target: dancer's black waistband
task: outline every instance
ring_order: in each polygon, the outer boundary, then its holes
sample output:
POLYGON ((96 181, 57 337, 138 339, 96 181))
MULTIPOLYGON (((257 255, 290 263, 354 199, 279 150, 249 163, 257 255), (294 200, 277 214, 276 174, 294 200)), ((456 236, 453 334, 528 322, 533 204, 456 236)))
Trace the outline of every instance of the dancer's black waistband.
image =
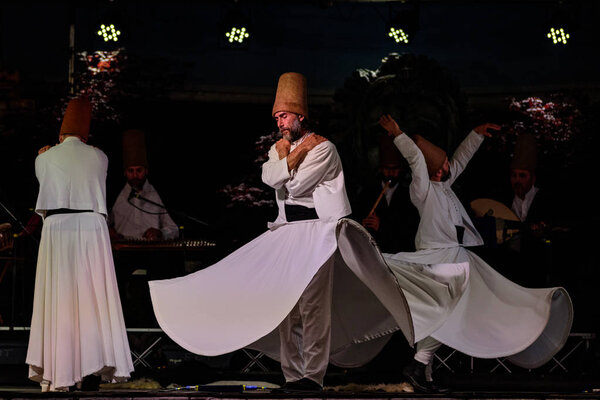
POLYGON ((316 212, 315 208, 309 208, 304 206, 298 205, 293 205, 285 204, 285 208, 286 220, 289 222, 305 220, 315 219, 319 218, 316 212))
POLYGON ((461 226, 455 225, 457 233, 457 239, 459 244, 463 244, 463 240, 464 236, 465 227, 461 226))
POLYGON ((46 212, 46 217, 48 217, 52 215, 61 214, 83 213, 89 212, 93 212, 93 210, 83 210, 71 209, 62 208, 58 209, 54 209, 48 210, 46 212))

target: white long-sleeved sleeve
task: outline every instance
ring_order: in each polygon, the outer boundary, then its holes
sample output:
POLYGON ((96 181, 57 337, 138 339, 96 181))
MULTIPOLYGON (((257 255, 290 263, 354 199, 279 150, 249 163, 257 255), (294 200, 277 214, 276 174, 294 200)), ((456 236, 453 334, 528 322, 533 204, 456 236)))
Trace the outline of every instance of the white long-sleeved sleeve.
POLYGON ((425 159, 421 151, 411 138, 405 134, 403 134, 394 138, 394 143, 408 162, 412 172, 412 180, 410 186, 410 194, 412 202, 418 209, 423 202, 424 202, 430 187, 430 180, 425 159))
POLYGON ((292 177, 288 170, 287 157, 280 159, 274 144, 270 149, 268 153, 268 160, 262 166, 262 181, 269 186, 275 189, 279 189, 292 177))
POLYGON ((333 144, 328 141, 318 145, 307 154, 305 158, 296 170, 292 173, 292 177, 286 184, 286 188, 290 196, 297 198, 311 196, 317 186, 321 183, 332 179, 340 172, 341 166, 338 155, 333 144))

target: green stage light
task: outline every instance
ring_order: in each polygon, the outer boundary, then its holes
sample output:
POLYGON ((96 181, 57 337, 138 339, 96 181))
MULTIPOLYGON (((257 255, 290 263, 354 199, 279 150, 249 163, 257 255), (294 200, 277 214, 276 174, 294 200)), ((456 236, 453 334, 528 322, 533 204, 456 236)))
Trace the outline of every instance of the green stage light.
POLYGON ((246 27, 237 27, 233 26, 229 31, 225 33, 225 35, 228 39, 229 43, 242 43, 250 36, 248 31, 247 31, 246 27))
POLYGON ((403 45, 408 44, 413 40, 419 29, 419 8, 417 3, 407 3, 402 5, 401 9, 397 11, 390 10, 390 17, 387 24, 387 36, 397 44, 403 45))
POLYGON ((388 36, 392 38, 396 43, 408 43, 409 41, 409 35, 400 28, 397 28, 391 27, 389 31, 388 36))
POLYGON ((116 42, 118 41, 121 34, 120 30, 117 30, 113 24, 108 25, 102 24, 99 31, 97 32, 98 36, 101 36, 105 42, 113 41, 116 42))
POLYGON ((547 33, 547 37, 552 40, 553 44, 561 44, 566 45, 568 40, 570 39, 570 34, 566 32, 564 28, 557 28, 551 27, 549 33, 547 33))

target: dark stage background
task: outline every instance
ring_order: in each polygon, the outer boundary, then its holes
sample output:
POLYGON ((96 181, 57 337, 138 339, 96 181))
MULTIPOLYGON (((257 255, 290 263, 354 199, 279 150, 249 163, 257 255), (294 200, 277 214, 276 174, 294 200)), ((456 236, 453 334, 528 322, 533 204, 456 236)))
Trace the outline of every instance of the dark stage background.
MULTIPOLYGON (((39 147, 56 142, 62 113, 68 99, 78 92, 88 92, 96 106, 89 140, 109 155, 108 198, 109 207, 123 186, 120 135, 125 129, 138 128, 146 132, 150 173, 149 178, 187 237, 213 239, 219 245, 209 260, 218 259, 263 232, 276 213, 273 205, 255 206, 259 200, 273 200, 273 193, 260 182, 260 161, 266 145, 256 143, 276 128, 270 114, 278 75, 288 71, 302 72, 308 77, 310 112, 316 131, 334 141, 343 160, 349 194, 353 201, 376 174, 377 116, 390 111, 410 133, 424 133, 451 152, 472 127, 486 121, 504 125, 499 137, 485 142, 455 187, 464 204, 481 197, 501 198, 508 190, 508 170, 515 134, 532 128, 542 139, 538 183, 552 195, 556 215, 567 216, 570 230, 552 237, 552 253, 539 254, 544 269, 538 285, 565 285, 573 298, 575 309, 574 331, 600 333, 597 281, 600 276, 597 254, 599 225, 597 191, 600 68, 597 21, 600 15, 598 2, 570 1, 406 1, 272 1, 134 2, 118 1, 4 2, 0 9, 0 200, 9 212, 0 209, 0 222, 12 222, 15 233, 32 217, 37 193, 33 164, 39 147), (386 37, 386 26, 396 14, 415 6, 419 8, 418 28, 409 44, 399 45, 386 37), (241 13, 249 22, 249 44, 229 49, 220 30, 229 12, 241 13), (553 45, 546 36, 550 22, 557 16, 568 17, 571 38, 566 45, 553 45), (544 109, 538 122, 530 113, 510 109, 511 97, 517 103, 533 97, 557 110, 544 109), (96 34, 100 22, 113 21, 123 30, 119 43, 106 46, 96 34), (236 201, 223 189, 243 183, 260 190, 253 201, 236 201), (73 82, 69 82, 69 58, 74 54, 73 82), (69 27, 74 31, 74 49, 69 51, 69 27)), ((14 287, 8 273, 0 284, 0 312, 7 326, 16 288, 16 319, 19 324, 28 324, 36 250, 32 240, 20 245, 26 264, 14 287)), ((485 252, 494 267, 494 254, 485 252)))

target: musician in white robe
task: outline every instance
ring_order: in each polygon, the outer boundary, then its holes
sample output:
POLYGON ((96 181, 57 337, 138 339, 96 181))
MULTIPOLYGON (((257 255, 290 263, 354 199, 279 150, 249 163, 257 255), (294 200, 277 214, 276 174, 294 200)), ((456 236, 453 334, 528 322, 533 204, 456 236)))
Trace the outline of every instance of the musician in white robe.
POLYGON ((177 225, 173 220, 164 206, 163 201, 154 187, 148 180, 148 164, 144 132, 136 129, 130 129, 123 132, 123 165, 126 182, 109 213, 108 222, 112 239, 161 240, 176 239, 179 235, 179 230, 177 225))
POLYGON ((526 368, 534 368, 543 365, 564 345, 571 327, 573 314, 570 298, 564 288, 528 289, 517 285, 499 274, 465 247, 482 245, 483 241, 458 198, 451 187, 490 131, 500 129, 496 124, 484 124, 474 129, 459 146, 450 162, 443 150, 419 135, 407 136, 390 116, 384 114, 379 122, 394 138, 395 144, 409 163, 412 173, 410 192, 412 202, 419 211, 421 218, 415 241, 417 251, 412 253, 384 254, 384 258, 397 276, 406 276, 410 263, 433 264, 433 267, 419 267, 422 277, 414 280, 414 285, 402 285, 411 310, 417 347, 413 361, 403 372, 417 390, 431 393, 439 389, 425 377, 425 366, 430 364, 433 356, 442 343, 471 356, 482 358, 508 357, 513 363, 526 368), (443 268, 436 267, 446 262, 443 268))
POLYGON ((61 127, 58 146, 42 148, 35 162, 35 170, 40 186, 35 211, 44 218, 38 256, 31 328, 26 362, 29 366, 29 378, 40 383, 43 391, 64 391, 75 385, 87 386, 86 382, 95 382, 89 389, 97 389, 100 380, 91 378, 97 376, 106 381, 123 380, 128 379, 133 368, 117 285, 106 218, 105 184, 108 162, 106 155, 101 150, 87 144, 92 104, 85 98, 70 100, 61 127))

